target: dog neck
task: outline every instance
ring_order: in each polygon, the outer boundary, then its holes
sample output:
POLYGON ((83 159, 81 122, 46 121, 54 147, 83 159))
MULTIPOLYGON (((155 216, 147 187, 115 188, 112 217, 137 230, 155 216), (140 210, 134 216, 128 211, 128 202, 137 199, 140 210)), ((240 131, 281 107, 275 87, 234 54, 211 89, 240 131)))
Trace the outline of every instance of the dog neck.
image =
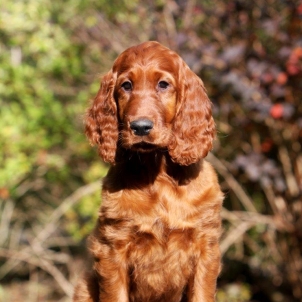
POLYGON ((173 162, 167 150, 163 149, 156 149, 158 150, 147 152, 139 152, 128 150, 123 150, 123 160, 118 162, 113 166, 111 168, 108 173, 109 179, 117 179, 115 183, 119 184, 117 189, 143 187, 152 185, 158 177, 165 177, 168 181, 177 186, 181 186, 187 184, 198 176, 202 168, 202 160, 187 166, 183 166, 173 162))

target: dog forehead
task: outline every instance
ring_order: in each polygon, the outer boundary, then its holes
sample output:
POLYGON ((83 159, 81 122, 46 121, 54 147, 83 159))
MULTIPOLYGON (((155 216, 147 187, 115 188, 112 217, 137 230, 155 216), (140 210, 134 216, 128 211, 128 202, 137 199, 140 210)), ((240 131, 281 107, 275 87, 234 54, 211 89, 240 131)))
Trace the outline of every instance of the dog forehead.
POLYGON ((130 47, 120 54, 115 61, 112 70, 119 75, 130 70, 134 68, 152 69, 156 69, 165 71, 173 74, 178 72, 179 66, 179 61, 182 59, 175 52, 163 46, 157 42, 151 42, 146 42, 138 45, 130 47))

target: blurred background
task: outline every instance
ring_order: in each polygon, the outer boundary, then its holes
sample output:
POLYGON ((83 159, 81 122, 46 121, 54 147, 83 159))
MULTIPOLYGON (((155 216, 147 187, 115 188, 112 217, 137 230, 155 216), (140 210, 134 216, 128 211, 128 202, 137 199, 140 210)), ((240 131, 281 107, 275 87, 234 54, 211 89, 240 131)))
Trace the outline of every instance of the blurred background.
POLYGON ((224 267, 219 279, 218 302, 247 301, 283 302, 302 301, 302 72, 302 2, 297 0, 148 0, 144 1, 132 0, 17 0, 1 1, 0 8, 0 302, 70 301, 74 284, 89 260, 84 243, 95 222, 100 201, 100 183, 108 168, 100 159, 83 134, 83 116, 91 98, 96 94, 102 74, 108 71, 117 55, 126 48, 147 40, 156 40, 178 52, 188 64, 204 81, 213 104, 218 133, 214 150, 207 158, 217 170, 222 188, 226 195, 222 215, 224 227, 221 243, 224 267))

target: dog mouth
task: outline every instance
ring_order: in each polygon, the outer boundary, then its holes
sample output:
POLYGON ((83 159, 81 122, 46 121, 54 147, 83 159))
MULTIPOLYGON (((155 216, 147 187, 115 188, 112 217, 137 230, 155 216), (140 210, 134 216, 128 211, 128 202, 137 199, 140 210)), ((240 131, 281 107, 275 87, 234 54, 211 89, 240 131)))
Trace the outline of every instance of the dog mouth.
POLYGON ((131 149, 135 151, 144 152, 150 152, 158 148, 158 146, 157 145, 145 142, 141 142, 133 144, 130 148, 131 149))

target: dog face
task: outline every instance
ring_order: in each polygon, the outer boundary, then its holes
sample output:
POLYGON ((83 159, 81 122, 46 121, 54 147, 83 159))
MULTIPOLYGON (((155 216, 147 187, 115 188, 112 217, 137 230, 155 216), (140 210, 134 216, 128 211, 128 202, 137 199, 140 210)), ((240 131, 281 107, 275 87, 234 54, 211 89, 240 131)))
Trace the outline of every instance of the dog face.
MULTIPOLYGON (((155 57, 151 50, 143 56, 133 54, 131 49, 121 55, 113 67, 113 71, 117 74, 114 96, 117 103, 118 115, 120 127, 120 137, 123 148, 131 149, 142 152, 150 151, 159 148, 168 147, 173 137, 172 132, 172 125, 176 114, 177 104, 177 92, 178 82, 175 63, 170 56, 155 57)), ((164 53, 170 50, 163 50, 164 53)))
POLYGON ((121 147, 138 152, 149 152, 159 148, 166 148, 174 162, 184 165, 188 165, 197 161, 208 153, 212 146, 212 142, 215 132, 215 128, 211 113, 211 103, 207 96, 202 82, 176 53, 156 42, 146 42, 136 46, 132 47, 124 51, 116 60, 112 68, 103 79, 101 87, 87 115, 86 132, 92 143, 96 143, 99 147, 99 151, 104 160, 114 164, 117 148, 121 147))

